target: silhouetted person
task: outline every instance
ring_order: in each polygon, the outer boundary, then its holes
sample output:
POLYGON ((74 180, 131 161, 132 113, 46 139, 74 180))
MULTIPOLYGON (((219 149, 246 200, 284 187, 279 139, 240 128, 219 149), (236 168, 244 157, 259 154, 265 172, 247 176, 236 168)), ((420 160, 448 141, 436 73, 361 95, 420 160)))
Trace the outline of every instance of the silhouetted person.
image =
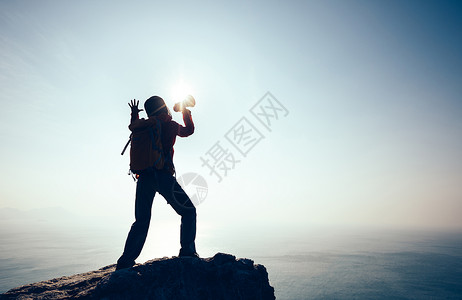
MULTIPOLYGON (((190 111, 185 108, 182 110, 185 127, 172 120, 170 112, 162 98, 157 96, 153 96, 146 100, 144 107, 149 119, 147 120, 155 119, 161 121, 161 136, 162 148, 167 159, 164 168, 159 170, 154 167, 138 172, 138 179, 136 188, 135 211, 135 221, 132 225, 126 241, 123 253, 117 262, 117 270, 131 267, 135 264, 135 260, 140 254, 146 239, 150 222, 152 204, 156 192, 160 193, 173 208, 181 216, 180 239, 181 248, 178 256, 189 256, 198 257, 195 247, 196 225, 196 210, 193 204, 176 180, 173 174, 174 170, 173 161, 173 147, 177 136, 186 137, 194 133, 194 126, 190 111)), ((139 120, 139 112, 143 110, 138 108, 139 101, 133 100, 129 104, 131 111, 131 125, 139 120)))

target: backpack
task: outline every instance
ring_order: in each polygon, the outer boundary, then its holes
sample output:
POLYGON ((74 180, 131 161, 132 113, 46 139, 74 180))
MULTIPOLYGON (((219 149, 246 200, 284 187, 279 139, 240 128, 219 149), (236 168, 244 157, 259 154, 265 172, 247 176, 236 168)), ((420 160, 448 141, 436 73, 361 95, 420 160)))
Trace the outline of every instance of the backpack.
POLYGON ((138 174, 142 171, 152 167, 159 170, 163 169, 166 160, 164 152, 162 148, 161 135, 161 122, 157 119, 152 117, 148 119, 141 119, 133 121, 129 126, 130 131, 132 131, 130 138, 130 169, 133 173, 138 174))

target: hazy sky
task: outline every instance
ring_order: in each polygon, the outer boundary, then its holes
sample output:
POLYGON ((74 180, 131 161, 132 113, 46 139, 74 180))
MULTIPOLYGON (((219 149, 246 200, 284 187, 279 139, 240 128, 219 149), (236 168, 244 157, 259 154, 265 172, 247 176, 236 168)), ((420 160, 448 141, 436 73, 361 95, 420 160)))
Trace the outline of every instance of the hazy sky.
MULTIPOLYGON (((143 101, 153 95, 161 95, 172 107, 178 85, 186 86, 198 102, 192 109, 197 131, 191 137, 177 140, 175 158, 178 176, 188 172, 200 173, 208 182, 208 197, 198 208, 199 227, 271 228, 309 227, 311 223, 427 227, 462 227, 462 8, 459 1, 191 1, 187 3, 160 1, 0 1, 0 123, 1 156, 0 206, 24 209, 59 207, 90 218, 105 215, 132 219, 135 183, 127 174, 129 157, 119 155, 129 135, 129 100, 135 98, 143 101), (234 149, 225 136, 243 116, 265 137, 244 157, 234 149), (220 182, 203 167, 201 158, 218 142, 240 161, 220 182), (268 90, 289 111, 272 122, 271 132, 263 127, 249 111, 268 90)), ((159 196, 153 209, 170 213, 159 196)), ((181 116, 174 112, 174 119, 181 122, 181 116)))

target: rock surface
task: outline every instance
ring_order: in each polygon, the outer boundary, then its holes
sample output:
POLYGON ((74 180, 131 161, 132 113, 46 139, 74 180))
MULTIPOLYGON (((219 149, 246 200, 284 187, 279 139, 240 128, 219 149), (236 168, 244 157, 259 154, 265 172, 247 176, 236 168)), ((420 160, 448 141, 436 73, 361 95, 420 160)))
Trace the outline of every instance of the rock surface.
POLYGON ((137 299, 248 299, 275 299, 274 290, 269 284, 267 271, 264 266, 255 263, 249 259, 236 259, 233 255, 218 253, 210 258, 177 258, 179 257, 155 259, 129 269, 115 271, 115 265, 107 266, 95 271, 40 282, 26 285, 12 289, 0 296, 1 299, 137 299))

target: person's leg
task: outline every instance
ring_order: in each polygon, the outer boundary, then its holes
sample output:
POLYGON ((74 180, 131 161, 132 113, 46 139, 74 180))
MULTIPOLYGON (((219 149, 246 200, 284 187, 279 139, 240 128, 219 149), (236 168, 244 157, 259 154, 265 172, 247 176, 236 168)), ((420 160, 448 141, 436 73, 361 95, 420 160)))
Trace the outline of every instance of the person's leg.
POLYGON ((181 249, 180 252, 180 256, 197 256, 195 245, 196 229, 196 209, 188 196, 181 187, 173 176, 167 173, 162 172, 159 181, 159 192, 179 215, 181 215, 180 238, 181 249))
POLYGON ((117 263, 117 269, 125 268, 133 266, 135 264, 135 260, 140 254, 146 239, 150 222, 152 205, 156 190, 156 182, 154 174, 147 174, 145 175, 141 175, 137 182, 135 206, 135 221, 132 225, 125 244, 124 251, 117 263))

